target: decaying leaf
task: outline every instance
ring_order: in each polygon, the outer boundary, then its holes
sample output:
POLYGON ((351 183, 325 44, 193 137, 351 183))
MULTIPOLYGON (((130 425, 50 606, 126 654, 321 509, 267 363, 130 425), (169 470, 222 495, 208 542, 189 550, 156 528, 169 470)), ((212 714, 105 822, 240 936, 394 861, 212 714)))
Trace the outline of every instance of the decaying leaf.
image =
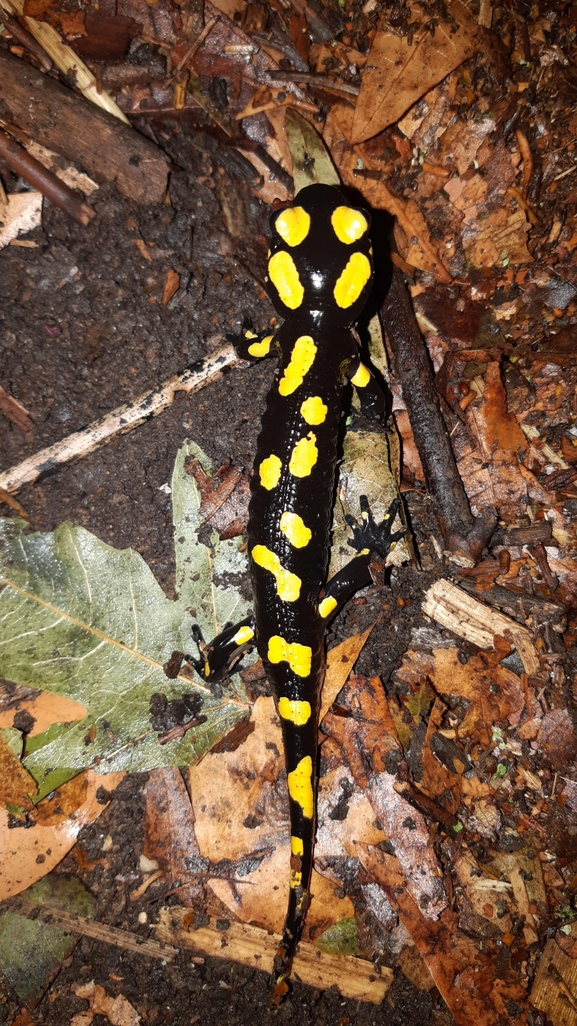
POLYGON ((56 723, 45 734, 27 739, 24 764, 47 792, 56 784, 51 773, 57 768, 70 774, 87 766, 97 766, 99 772, 132 768, 140 771, 166 765, 189 764, 199 758, 248 713, 245 702, 233 695, 217 699, 204 687, 182 674, 170 682, 162 669, 174 650, 190 650, 191 607, 195 610, 195 618, 210 638, 226 621, 243 618, 249 608, 237 592, 228 588, 226 575, 244 570, 237 543, 212 541, 212 550, 198 539, 200 495, 183 468, 190 455, 205 459, 197 447, 184 445, 179 454, 173 477, 178 600, 169 602, 141 557, 130 550, 117 552, 86 531, 64 524, 53 534, 26 534, 17 521, 2 521, 2 623, 1 674, 12 681, 53 691, 85 706, 88 715, 79 723, 56 723), (195 693, 200 699, 204 721, 162 746, 150 720, 150 696, 161 693, 170 699, 195 693), (34 632, 34 647, 29 646, 30 630, 34 632))
POLYGON ((425 10, 421 15, 421 25, 412 35, 400 36, 391 30, 379 31, 375 36, 363 77, 354 117, 351 137, 354 144, 372 137, 397 120, 420 98, 457 67, 472 56, 481 44, 478 27, 464 5, 458 1, 448 4, 449 19, 445 22, 435 21, 434 33, 427 24, 425 10))

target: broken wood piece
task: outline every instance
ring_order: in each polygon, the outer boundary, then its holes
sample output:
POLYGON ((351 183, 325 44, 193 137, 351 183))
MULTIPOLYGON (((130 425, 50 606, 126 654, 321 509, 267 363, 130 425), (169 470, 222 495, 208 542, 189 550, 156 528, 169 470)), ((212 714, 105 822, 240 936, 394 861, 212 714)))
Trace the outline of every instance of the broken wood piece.
POLYGON ((83 430, 70 435, 19 464, 0 474, 0 487, 10 493, 15 493, 24 485, 34 482, 42 475, 73 460, 87 455, 119 434, 128 432, 144 421, 157 415, 171 405, 177 392, 191 394, 219 378, 224 367, 236 365, 240 361, 232 345, 226 345, 179 375, 173 376, 156 389, 140 396, 132 402, 116 409, 83 430))
POLYGON ((472 565, 478 560, 496 525, 496 517, 474 517, 471 512, 466 492, 458 471, 455 458, 440 407, 440 398, 435 389, 431 363, 425 342, 419 330, 409 293, 399 269, 393 265, 391 284, 383 306, 386 331, 393 353, 395 374, 401 385, 404 400, 425 477, 425 482, 435 502, 446 548, 461 565, 472 565))
POLYGON ((443 579, 434 583, 426 593, 421 611, 457 635, 483 649, 494 647, 494 640, 496 636, 504 637, 514 645, 523 664, 524 669, 528 676, 534 676, 539 672, 540 666, 538 655, 528 630, 510 618, 488 607, 449 581, 443 579))
POLYGON ((56 923, 65 929, 129 951, 166 961, 172 961, 179 952, 176 948, 125 930, 70 913, 55 906, 38 904, 21 897, 10 902, 10 908, 13 912, 46 922, 56 923))
POLYGON ((107 113, 85 102, 83 98, 9 53, 0 49, 0 118, 9 123, 13 122, 25 130, 40 144, 58 152, 84 170, 98 181, 114 181, 122 193, 139 203, 152 204, 161 202, 165 196, 168 173, 168 159, 156 145, 107 113))
MULTIPOLYGON (((179 907, 167 907, 160 910, 159 922, 155 926, 157 937, 163 941, 202 955, 229 959, 271 973, 280 937, 247 923, 231 922, 224 930, 225 922, 211 916, 209 925, 195 928, 193 910, 179 907)), ((335 985, 344 997, 380 1004, 393 982, 393 971, 382 967, 378 972, 371 962, 351 956, 326 955, 312 944, 301 941, 293 965, 293 975, 303 983, 323 990, 335 985)))
POLYGON ((577 961, 566 954, 552 937, 547 942, 538 966, 530 996, 530 1002, 536 1008, 546 1013, 548 1021, 557 1026, 577 1026, 577 961))
POLYGON ((78 198, 74 192, 64 183, 32 156, 5 132, 0 128, 0 154, 13 170, 32 185, 53 203, 75 220, 86 227, 95 215, 94 211, 78 198))
POLYGON ((27 432, 33 430, 34 424, 24 406, 8 393, 0 385, 0 412, 19 428, 23 431, 27 432))

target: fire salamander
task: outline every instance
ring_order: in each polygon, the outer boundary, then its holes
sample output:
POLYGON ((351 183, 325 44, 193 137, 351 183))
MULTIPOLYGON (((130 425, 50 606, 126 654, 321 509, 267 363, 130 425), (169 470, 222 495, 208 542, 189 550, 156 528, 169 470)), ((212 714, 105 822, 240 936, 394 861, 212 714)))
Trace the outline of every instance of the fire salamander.
POLYGON ((253 360, 277 354, 280 368, 268 397, 257 447, 249 510, 248 543, 255 615, 224 631, 208 646, 204 644, 197 628, 195 635, 203 659, 192 661, 204 680, 211 681, 225 675, 243 647, 255 642, 272 686, 283 731, 290 811, 291 847, 289 905, 281 942, 275 961, 275 1001, 288 991, 287 979, 308 906, 315 827, 318 714, 325 666, 324 637, 327 622, 356 590, 370 583, 369 562, 374 551, 383 556, 404 532, 390 532, 399 504, 394 502, 381 525, 375 523, 363 496, 359 524, 349 517, 356 557, 326 583, 343 392, 348 379, 358 390, 363 413, 374 419, 384 419, 384 396, 370 371, 361 361, 352 326, 364 308, 372 283, 372 251, 369 234, 369 213, 351 206, 336 187, 318 184, 303 188, 290 206, 271 215, 272 240, 268 263, 269 292, 276 309, 286 320, 276 334, 260 337, 248 332, 238 344, 243 356, 253 360))

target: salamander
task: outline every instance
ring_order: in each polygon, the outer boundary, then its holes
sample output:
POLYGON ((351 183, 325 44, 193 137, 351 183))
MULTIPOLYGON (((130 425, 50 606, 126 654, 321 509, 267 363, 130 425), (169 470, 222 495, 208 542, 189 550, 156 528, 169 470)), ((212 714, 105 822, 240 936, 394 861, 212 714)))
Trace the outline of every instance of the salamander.
POLYGON ((352 546, 358 551, 348 564, 326 583, 334 491, 344 391, 348 380, 358 389, 362 412, 373 419, 384 419, 384 397, 370 370, 362 363, 352 326, 366 305, 373 276, 369 213, 352 205, 336 187, 318 184, 301 189, 292 205, 272 214, 268 277, 271 300, 284 321, 278 332, 260 337, 248 331, 238 346, 243 356, 254 361, 275 354, 279 361, 277 374, 267 400, 257 444, 248 520, 248 546, 255 615, 227 628, 209 645, 204 645, 198 629, 195 635, 202 657, 193 663, 206 681, 224 676, 242 648, 255 643, 272 687, 282 727, 290 811, 291 852, 289 902, 283 934, 275 961, 275 994, 280 998, 288 988, 286 983, 309 903, 315 827, 318 714, 325 667, 324 637, 327 623, 356 590, 370 583, 369 562, 374 551, 383 556, 404 532, 391 533, 399 502, 393 503, 381 525, 374 522, 365 497, 361 499, 361 521, 347 520, 353 530, 352 546))

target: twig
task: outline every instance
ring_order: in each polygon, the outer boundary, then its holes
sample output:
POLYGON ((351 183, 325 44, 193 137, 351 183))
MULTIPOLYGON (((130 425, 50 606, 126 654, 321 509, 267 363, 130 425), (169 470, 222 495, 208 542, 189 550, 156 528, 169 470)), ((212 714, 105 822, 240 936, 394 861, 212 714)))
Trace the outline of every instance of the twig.
POLYGON ((440 408, 440 400, 435 388, 430 360, 423 338, 419 331, 409 293, 399 269, 393 265, 392 281, 383 308, 384 321, 394 357, 395 374, 402 387, 404 399, 424 473, 427 487, 435 501, 446 548, 465 564, 477 561, 496 524, 495 518, 476 518, 472 515, 440 408))
POLYGON ((5 27, 13 38, 17 40, 32 54, 36 57, 44 71, 48 72, 52 70, 53 66, 52 62, 44 50, 28 31, 4 8, 2 15, 2 21, 5 27))
POLYGON ((173 960, 178 953, 178 948, 150 939, 144 939, 137 934, 109 926, 105 924, 69 913, 53 906, 41 905, 20 898, 10 903, 11 911, 30 917, 33 912, 35 919, 57 923, 67 930, 131 951, 168 962, 173 960))
POLYGON ((174 68, 169 77, 169 81, 173 81, 188 63, 194 54, 204 41, 220 17, 214 17, 209 20, 200 34, 194 42, 185 53, 181 59, 174 68))
POLYGON ((143 394, 132 402, 116 409, 83 430, 72 434, 17 465, 0 474, 0 487, 10 493, 18 492, 21 487, 35 481, 42 475, 73 460, 87 455, 119 434, 129 431, 144 421, 157 415, 171 405, 177 392, 193 393, 220 377, 224 367, 236 365, 240 361, 232 345, 226 345, 181 374, 168 379, 156 390, 143 394))
POLYGON ((267 71, 268 76, 277 80, 306 84, 324 89, 330 91, 358 96, 361 87, 349 83, 339 82, 322 75, 295 71, 287 71, 280 69, 272 69, 267 71))
POLYGON ((15 172, 20 175, 53 203, 78 222, 85 226, 90 222, 95 215, 94 211, 79 199, 71 189, 25 150, 6 133, 0 128, 0 154, 15 172))

